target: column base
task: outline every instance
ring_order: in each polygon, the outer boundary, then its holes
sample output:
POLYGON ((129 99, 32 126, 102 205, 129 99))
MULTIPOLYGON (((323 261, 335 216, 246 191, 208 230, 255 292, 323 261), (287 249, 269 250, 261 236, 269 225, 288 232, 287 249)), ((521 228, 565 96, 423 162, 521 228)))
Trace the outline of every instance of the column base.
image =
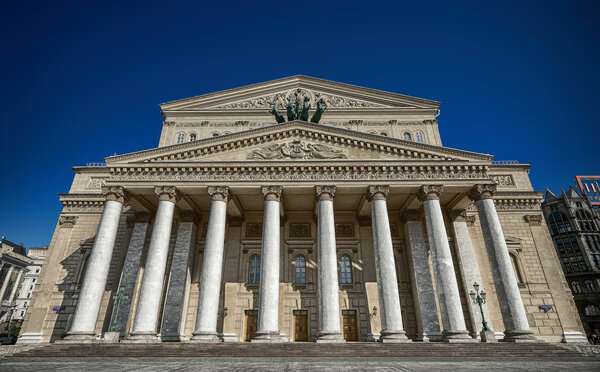
POLYGON ((162 341, 160 339, 155 332, 132 332, 126 339, 121 342, 130 343, 154 343, 162 341))
POLYGON ((223 342, 239 342, 235 333, 221 333, 223 334, 218 334, 219 339, 223 342))
POLYGON ((382 330, 379 338, 378 342, 385 343, 404 343, 411 342, 413 341, 407 338, 404 330, 382 330))
POLYGON ((498 342, 498 340, 497 340, 494 332, 492 331, 482 331, 481 330, 480 335, 481 342, 494 343, 498 342))
POLYGON ((29 333, 25 333, 21 335, 18 339, 17 344, 34 344, 41 343, 42 341, 42 334, 40 333, 35 333, 31 332, 29 333))
POLYGON ((319 332, 317 335, 316 343, 342 343, 346 342, 344 338, 343 337, 341 332, 329 332, 323 331, 325 332, 319 332))
POLYGON ((90 343, 101 342, 94 333, 86 332, 68 332, 66 337, 61 340, 55 341, 61 343, 90 343))
POLYGON ((468 331, 464 330, 446 330, 442 332, 442 337, 441 341, 448 343, 476 343, 480 341, 469 336, 468 331))
POLYGON ((257 332, 255 336, 251 341, 251 343, 280 343, 282 342, 281 337, 279 331, 271 331, 269 332, 257 332))
POLYGON ((580 332, 576 331, 564 331, 562 341, 564 343, 578 343, 589 344, 589 342, 586 336, 580 332))
POLYGON ((217 343, 222 342, 217 333, 215 332, 194 332, 193 335, 188 342, 205 343, 217 343))
POLYGON ((539 342, 539 341, 530 330, 510 330, 504 332, 504 338, 500 341, 505 342, 526 343, 535 342, 539 342))
POLYGON ((120 336, 120 332, 116 331, 118 332, 106 332, 104 333, 103 342, 106 343, 118 343, 119 341, 120 336))

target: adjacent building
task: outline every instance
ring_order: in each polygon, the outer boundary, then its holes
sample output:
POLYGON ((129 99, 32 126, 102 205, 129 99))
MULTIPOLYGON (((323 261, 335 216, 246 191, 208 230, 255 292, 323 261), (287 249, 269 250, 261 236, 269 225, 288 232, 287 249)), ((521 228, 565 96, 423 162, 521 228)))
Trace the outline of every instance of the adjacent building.
POLYGON ((12 314, 12 321, 22 321, 29 306, 35 287, 37 284, 41 269, 48 250, 47 246, 44 247, 36 247, 28 248, 27 255, 31 260, 25 271, 21 285, 16 299, 15 308, 12 314))
MULTIPOLYGON (((542 206, 547 223, 564 272, 573 295, 580 316, 587 334, 595 333, 600 336, 600 213, 595 209, 587 198, 583 196, 574 188, 570 186, 567 192, 563 191, 557 196, 547 189, 545 198, 542 206)), ((589 188, 589 192, 596 191, 589 188)))
POLYGON ((74 167, 74 179, 69 191, 59 196, 63 205, 25 321, 19 342, 97 342, 112 328, 120 333, 121 342, 231 342, 329 342, 362 341, 401 342, 411 341, 478 342, 482 325, 481 312, 469 296, 476 282, 488 295, 483 310, 488 326, 504 341, 587 342, 541 210, 542 192, 533 190, 528 175, 530 165, 509 161, 494 161, 493 156, 443 146, 438 127, 439 102, 303 76, 296 76, 161 104, 163 122, 158 147, 106 158, 106 162, 74 167))
POLYGON ((8 240, 3 236, 0 243, 0 322, 9 321, 15 310, 16 304, 16 296, 22 282, 27 267, 31 261, 27 254, 26 248, 21 244, 14 243, 8 240))

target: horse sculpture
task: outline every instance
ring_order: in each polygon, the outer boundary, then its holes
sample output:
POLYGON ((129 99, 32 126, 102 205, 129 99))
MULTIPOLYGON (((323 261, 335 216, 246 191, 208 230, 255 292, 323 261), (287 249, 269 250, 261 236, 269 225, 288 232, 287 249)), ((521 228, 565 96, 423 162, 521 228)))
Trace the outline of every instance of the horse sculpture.
POLYGON ((327 107, 323 98, 321 98, 317 103, 317 108, 310 121, 313 123, 318 123, 320 120, 322 115, 327 109, 327 107))
POLYGON ((304 97, 304 101, 300 115, 299 119, 303 121, 308 121, 309 115, 309 111, 311 107, 310 102, 309 104, 310 98, 308 97, 304 97))
POLYGON ((279 111, 278 107, 278 103, 275 99, 272 103, 272 107, 270 111, 268 112, 274 115, 278 123, 282 123, 285 122, 285 118, 284 117, 279 111))
POLYGON ((295 110, 293 105, 291 96, 288 96, 287 99, 288 103, 286 105, 287 115, 288 121, 292 121, 296 119, 296 115, 295 110))

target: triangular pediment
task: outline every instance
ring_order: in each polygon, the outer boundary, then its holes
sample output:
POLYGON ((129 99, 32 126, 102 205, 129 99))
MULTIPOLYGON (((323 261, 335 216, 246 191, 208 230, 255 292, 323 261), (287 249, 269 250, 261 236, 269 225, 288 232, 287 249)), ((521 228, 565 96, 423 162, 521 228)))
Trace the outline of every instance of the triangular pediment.
POLYGON ((239 162, 290 161, 321 161, 325 160, 329 162, 355 160, 411 160, 423 162, 438 161, 452 161, 490 163, 493 157, 489 155, 476 153, 360 132, 348 129, 306 122, 294 121, 201 140, 163 147, 122 155, 106 157, 107 165, 118 165, 126 163, 155 162, 206 162, 233 161, 239 162))
POLYGON ((199 96, 164 103, 160 105, 164 113, 175 112, 234 110, 270 110, 273 101, 277 101, 280 107, 285 107, 288 97, 294 100, 306 97, 313 108, 320 99, 324 99, 329 110, 346 109, 386 109, 437 110, 440 104, 439 102, 361 87, 304 76, 294 76, 199 96))

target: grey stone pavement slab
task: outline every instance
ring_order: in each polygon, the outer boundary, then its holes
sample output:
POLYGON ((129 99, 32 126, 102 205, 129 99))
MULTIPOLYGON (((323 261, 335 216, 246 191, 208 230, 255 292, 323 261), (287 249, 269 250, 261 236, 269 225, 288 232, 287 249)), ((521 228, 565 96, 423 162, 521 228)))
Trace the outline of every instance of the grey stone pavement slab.
POLYGON ((212 357, 200 358, 154 358, 150 357, 136 358, 71 358, 65 357, 43 358, 13 358, 1 357, 0 362, 0 372, 21 371, 152 371, 307 371, 324 370, 328 372, 345 371, 532 371, 543 371, 578 370, 582 372, 593 371, 600 371, 600 359, 594 358, 555 359, 551 358, 538 359, 520 358, 354 358, 219 358, 212 357))

